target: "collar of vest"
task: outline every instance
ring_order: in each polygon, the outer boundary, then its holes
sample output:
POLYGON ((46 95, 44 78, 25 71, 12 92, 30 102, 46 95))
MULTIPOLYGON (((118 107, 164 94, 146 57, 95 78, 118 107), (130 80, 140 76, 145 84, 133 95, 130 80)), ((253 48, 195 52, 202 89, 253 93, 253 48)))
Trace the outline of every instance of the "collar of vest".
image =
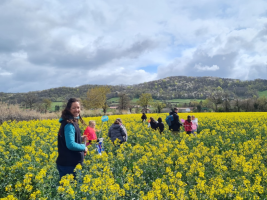
POLYGON ((65 120, 75 119, 79 120, 80 119, 79 115, 78 117, 74 117, 70 115, 66 118, 68 119, 63 119, 62 116, 59 120, 60 123, 64 121, 65 120))

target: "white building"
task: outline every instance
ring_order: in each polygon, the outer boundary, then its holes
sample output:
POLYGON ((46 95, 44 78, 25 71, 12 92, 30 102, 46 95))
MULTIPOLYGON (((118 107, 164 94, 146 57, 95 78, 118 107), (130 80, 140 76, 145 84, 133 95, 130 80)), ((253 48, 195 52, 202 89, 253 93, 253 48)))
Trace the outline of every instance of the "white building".
POLYGON ((191 111, 191 109, 189 108, 178 108, 178 113, 187 113, 191 111))

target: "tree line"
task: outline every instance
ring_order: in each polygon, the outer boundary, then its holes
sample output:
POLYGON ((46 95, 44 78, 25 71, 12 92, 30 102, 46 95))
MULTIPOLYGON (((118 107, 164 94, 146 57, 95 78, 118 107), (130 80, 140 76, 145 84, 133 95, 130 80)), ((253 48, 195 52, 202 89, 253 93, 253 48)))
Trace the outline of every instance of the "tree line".
MULTIPOLYGON (((161 100, 180 99, 202 99, 204 100, 210 96, 216 91, 218 87, 222 88, 223 90, 235 95, 242 99, 247 98, 251 98, 254 96, 258 96, 258 91, 263 91, 267 90, 267 80, 259 79, 251 81, 241 81, 237 79, 230 79, 211 77, 197 77, 176 76, 172 77, 168 77, 163 79, 152 81, 134 85, 123 85, 109 86, 110 91, 107 95, 107 98, 119 97, 119 93, 127 94, 129 98, 139 98, 144 93, 150 93, 153 99, 161 100)), ((87 90, 100 86, 101 85, 85 85, 77 87, 64 87, 54 88, 41 91, 29 92, 36 95, 41 102, 44 99, 48 99, 53 102, 60 101, 64 101, 74 96, 78 98, 86 98, 87 90)), ((21 104, 24 100, 25 93, 6 93, 0 92, 0 101, 12 104, 21 104)))
MULTIPOLYGON (((154 99, 150 93, 142 93, 140 96, 138 101, 134 104, 130 102, 130 98, 127 94, 123 93, 118 94, 119 98, 118 107, 119 110, 129 110, 131 113, 133 108, 137 109, 137 112, 147 112, 149 108, 147 107, 152 106, 153 108, 152 112, 160 113, 163 108, 169 108, 170 111, 175 107, 192 107, 194 112, 214 111, 217 112, 242 112, 240 111, 249 112, 261 111, 263 112, 267 111, 267 99, 265 96, 261 97, 254 96, 251 98, 241 98, 228 91, 224 91, 222 88, 218 87, 209 97, 204 100, 199 101, 193 100, 188 103, 180 104, 175 103, 171 103, 167 101, 159 101, 154 99)), ((87 101, 89 103, 92 105, 85 107, 89 109, 95 108, 99 108, 100 102, 101 102, 104 114, 108 106, 107 98, 102 91, 105 91, 106 96, 110 90, 104 87, 98 87, 88 91, 87 98, 83 100, 85 106, 87 101), (95 95, 97 92, 103 95, 100 100, 94 101, 95 95)))
MULTIPOLYGON (((195 112, 210 111, 220 112, 259 111, 266 111, 266 97, 259 97, 256 88, 266 89, 267 85, 262 84, 267 81, 258 79, 253 81, 241 81, 233 79, 223 79, 211 77, 178 77, 171 77, 159 80, 141 84, 129 86, 122 85, 118 86, 103 86, 91 85, 87 87, 83 86, 79 88, 66 88, 66 87, 54 89, 46 90, 45 94, 41 92, 30 92, 18 95, 16 94, 0 93, 0 100, 7 103, 20 104, 23 108, 32 110, 34 109, 40 112, 45 113, 49 111, 53 102, 55 101, 66 102, 69 98, 77 95, 81 99, 85 109, 102 109, 105 114, 111 105, 108 99, 114 97, 118 97, 119 101, 116 106, 118 110, 128 110, 131 112, 146 112, 149 110, 153 112, 161 112, 163 108, 184 107, 192 107, 195 112), (186 90, 185 96, 187 97, 195 93, 191 88, 195 88, 209 91, 204 98, 190 98, 193 99, 201 99, 201 101, 196 101, 192 100, 190 103, 184 104, 170 103, 168 100, 179 96, 179 90, 186 90), (53 93, 54 91, 59 92, 58 96, 59 96, 65 93, 61 91, 68 91, 65 95, 57 99, 46 97, 53 93), (14 99, 10 102, 4 100, 8 95, 11 98, 19 97, 18 99, 14 99), (140 99, 135 103, 130 101, 134 98, 140 99), (156 91, 164 97, 155 95, 155 91, 156 91), (249 97, 240 94, 247 94, 250 93, 249 97), (255 91, 253 93, 249 92, 251 90, 255 91), (71 93, 72 89, 76 92, 71 93), (194 84, 190 84, 193 80, 194 84), (214 84, 212 88, 210 84, 214 84), (230 90, 230 86, 234 88, 230 90)), ((61 109, 58 104, 54 110, 58 111, 61 109)))
MULTIPOLYGON (((163 108, 167 108, 171 110, 175 107, 188 107, 193 108, 194 113, 195 112, 213 111, 218 112, 238 112, 242 111, 249 112, 261 111, 263 112, 267 111, 267 99, 265 96, 261 97, 254 96, 251 98, 241 98, 228 91, 223 90, 221 87, 217 87, 217 89, 207 98, 200 101, 193 100, 188 103, 180 104, 175 103, 171 103, 165 100, 161 100, 163 101, 153 99, 152 93, 144 93, 140 94, 139 100, 135 103, 131 102, 131 96, 125 93, 118 93, 119 101, 117 104, 117 109, 120 111, 126 111, 138 113, 141 112, 153 112, 160 113, 163 108), (148 109, 152 107, 152 110, 148 109)), ((81 98, 82 104, 85 109, 97 109, 101 108, 105 115, 111 105, 108 101, 108 94, 110 94, 111 90, 110 86, 97 86, 88 90, 85 98, 81 98)), ((49 99, 45 98, 40 101, 39 97, 34 93, 30 92, 25 94, 24 95, 20 105, 26 109, 35 110, 39 112, 44 113, 48 112, 51 107, 52 101, 49 99)), ((58 105, 56 111, 60 111, 61 109, 58 105)))

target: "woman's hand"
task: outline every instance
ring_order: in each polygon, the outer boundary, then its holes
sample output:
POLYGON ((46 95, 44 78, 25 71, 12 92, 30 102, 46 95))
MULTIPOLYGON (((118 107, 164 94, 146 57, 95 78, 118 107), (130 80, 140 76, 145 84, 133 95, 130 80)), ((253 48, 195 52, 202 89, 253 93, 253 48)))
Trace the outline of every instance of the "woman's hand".
POLYGON ((88 149, 86 146, 84 153, 84 156, 86 156, 88 149))
POLYGON ((86 135, 84 135, 81 137, 83 142, 86 140, 88 140, 86 135))

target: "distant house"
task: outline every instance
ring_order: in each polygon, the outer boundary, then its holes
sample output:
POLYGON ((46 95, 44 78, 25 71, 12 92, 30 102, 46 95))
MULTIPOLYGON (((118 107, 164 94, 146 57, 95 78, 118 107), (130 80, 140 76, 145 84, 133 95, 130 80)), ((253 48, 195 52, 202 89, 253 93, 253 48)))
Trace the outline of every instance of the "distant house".
POLYGON ((117 106, 111 106, 108 108, 113 109, 117 109, 119 107, 117 106))
POLYGON ((181 113, 187 113, 191 111, 191 109, 189 108, 178 108, 178 112, 181 113))
POLYGON ((163 108, 161 111, 161 113, 167 113, 171 112, 171 109, 169 108, 163 108))

